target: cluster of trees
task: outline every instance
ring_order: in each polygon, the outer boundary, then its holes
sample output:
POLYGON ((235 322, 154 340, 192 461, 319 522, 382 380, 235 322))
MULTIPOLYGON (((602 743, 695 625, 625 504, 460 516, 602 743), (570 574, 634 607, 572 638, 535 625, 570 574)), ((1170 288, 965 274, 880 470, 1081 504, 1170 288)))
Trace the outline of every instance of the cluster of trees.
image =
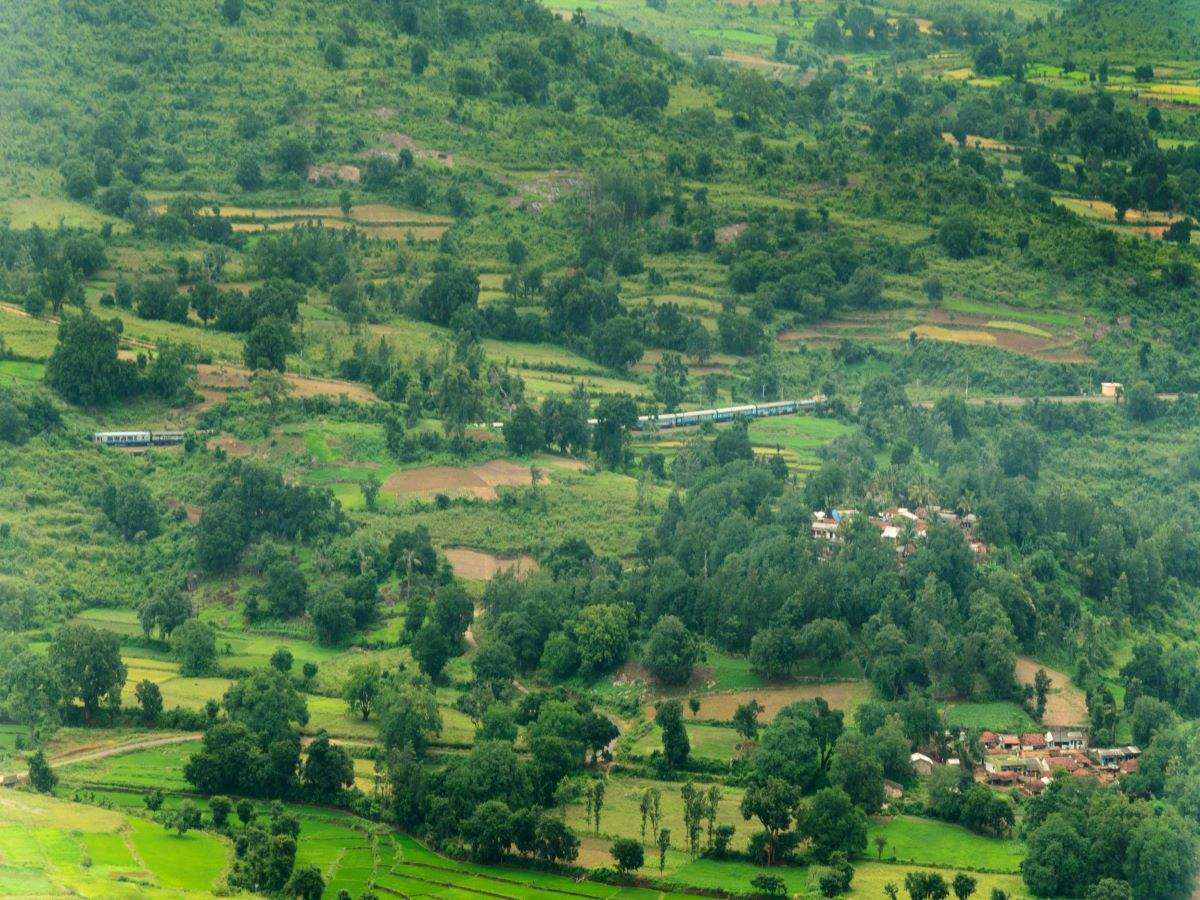
POLYGON ((19 393, 8 388, 0 388, 0 442, 21 446, 35 436, 53 434, 62 428, 62 416, 58 409, 40 392, 19 393))
POLYGON ((305 539, 338 531, 344 522, 339 503, 325 490, 285 484, 280 474, 266 467, 239 460, 233 462, 213 486, 207 503, 196 528, 196 550, 198 562, 208 572, 224 572, 238 562, 247 546, 265 535, 282 539, 305 539))
POLYGON ((342 792, 353 785, 353 764, 345 748, 331 743, 326 733, 318 732, 301 754, 300 730, 308 721, 307 703, 288 676, 273 666, 235 682, 227 690, 221 702, 222 716, 214 718, 205 731, 201 749, 188 759, 183 776, 201 793, 276 798, 300 797, 318 802, 329 802, 338 799, 342 792))
POLYGON ((128 670, 122 661, 117 635, 83 624, 68 624, 60 627, 55 633, 45 654, 29 650, 10 651, 0 656, 0 702, 6 714, 15 721, 39 727, 63 722, 93 724, 101 719, 114 717, 120 710, 121 696, 128 670))
POLYGON ((108 259, 104 241, 99 235, 78 229, 45 230, 35 225, 26 230, 16 230, 0 223, 0 292, 22 305, 31 315, 40 316, 48 310, 58 316, 66 305, 83 306, 83 281, 93 276, 107 265, 108 259))
POLYGON ((1125 897, 1146 900, 1153 898, 1181 898, 1189 896, 1196 867, 1194 830, 1173 807, 1159 808, 1144 800, 1134 799, 1116 790, 1101 788, 1094 779, 1075 779, 1064 774, 1054 778, 1046 791, 1027 802, 1023 826, 1029 851, 1022 863, 1022 875, 1029 889, 1037 896, 1081 895, 1100 897, 1125 897))
POLYGON ((146 394, 172 402, 184 402, 193 396, 195 352, 188 346, 161 341, 152 359, 140 354, 136 361, 119 359, 118 349, 122 324, 119 319, 105 321, 84 310, 80 315, 64 315, 58 329, 57 343, 46 365, 45 382, 67 401, 82 406, 103 406, 115 401, 146 394))

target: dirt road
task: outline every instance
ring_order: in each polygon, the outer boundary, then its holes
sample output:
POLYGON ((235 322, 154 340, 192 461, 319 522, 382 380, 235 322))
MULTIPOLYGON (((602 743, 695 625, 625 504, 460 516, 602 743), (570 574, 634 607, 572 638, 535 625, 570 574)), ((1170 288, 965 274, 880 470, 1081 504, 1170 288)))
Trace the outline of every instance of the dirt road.
MULTIPOLYGON (((157 738, 147 739, 96 749, 81 748, 49 760, 51 767, 56 769, 65 766, 94 761, 148 749, 200 740, 204 736, 200 733, 184 733, 157 738)), ((23 783, 28 780, 28 770, 14 772, 0 773, 0 781, 6 784, 14 783, 10 779, 15 779, 15 783, 23 783)))

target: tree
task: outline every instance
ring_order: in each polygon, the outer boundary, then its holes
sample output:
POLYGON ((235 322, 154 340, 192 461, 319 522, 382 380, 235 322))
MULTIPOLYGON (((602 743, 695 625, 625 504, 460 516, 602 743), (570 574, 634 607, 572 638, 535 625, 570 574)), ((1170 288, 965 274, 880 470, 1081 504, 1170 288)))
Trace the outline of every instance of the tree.
POLYGON ((606 780, 602 777, 590 781, 585 791, 585 796, 587 815, 593 825, 594 833, 598 835, 600 831, 600 826, 603 809, 604 798, 606 791, 606 780))
POLYGON ((769 897, 784 896, 788 893, 786 881, 781 876, 763 873, 755 876, 751 880, 751 885, 758 895, 769 897))
POLYGON ((1125 873, 1135 898, 1162 898, 1189 897, 1192 889, 1196 869, 1195 840, 1188 826, 1176 812, 1169 811, 1161 816, 1145 818, 1133 829, 1125 858, 1125 873))
POLYGON ((383 687, 382 671, 378 663, 371 662, 353 665, 350 669, 342 688, 342 697, 345 701, 350 712, 359 715, 364 722, 368 720, 383 687))
POLYGON ((652 629, 648 640, 643 662, 652 675, 662 684, 677 685, 686 683, 690 677, 694 666, 702 654, 699 643, 682 622, 676 616, 668 615, 659 619, 652 629))
POLYGON ((977 238, 977 227, 971 219, 961 215, 952 215, 944 221, 938 233, 938 241, 953 259, 966 259, 973 254, 977 238))
POLYGON ((172 638, 172 651, 179 661, 181 674, 191 677, 209 674, 215 667, 217 655, 215 631, 211 626, 197 619, 190 619, 174 631, 172 638))
POLYGON ((660 877, 665 870, 665 865, 666 855, 670 845, 670 831, 667 829, 660 829, 657 834, 656 843, 659 850, 660 877))
POLYGON ((253 372, 250 377, 251 392, 255 399, 266 403, 270 411, 270 421, 276 421, 284 404, 293 391, 293 385, 281 372, 267 369, 261 369, 253 372))
POLYGON ((796 648, 799 655, 817 660, 823 672, 844 656, 850 645, 849 629, 843 621, 824 618, 807 623, 800 631, 796 638, 796 648))
POLYGON ((504 436, 507 447, 512 453, 525 456, 530 455, 543 449, 545 445, 545 434, 542 418, 529 406, 522 404, 515 409, 504 427, 504 436))
POLYGON ((622 469, 628 460, 628 431, 637 423, 637 405, 631 397, 624 395, 611 395, 601 400, 596 410, 596 423, 593 434, 593 447, 603 463, 611 469, 622 469))
POLYGON ((658 703, 655 707, 655 720, 662 731, 663 756, 668 766, 674 769, 683 765, 687 760, 690 750, 690 743, 683 722, 682 705, 677 699, 658 703))
POLYGON ((535 829, 535 853, 541 858, 549 862, 572 862, 577 858, 579 849, 579 840, 562 821, 552 816, 541 816, 535 829))
POLYGON ((1155 697, 1143 696, 1135 700, 1130 719, 1130 724, 1133 740, 1140 747, 1147 747, 1156 734, 1174 727, 1179 719, 1169 704, 1155 697))
POLYGON ((511 683, 516 674, 516 659, 509 645, 498 639, 492 638, 481 644, 471 663, 472 672, 477 682, 485 686, 495 695, 502 695, 504 691, 511 683))
POLYGON ((767 680, 779 680, 791 674, 798 657, 795 632, 790 627, 781 625, 760 630, 751 639, 749 658, 753 669, 767 680))
POLYGON ((776 778, 807 791, 813 790, 823 779, 823 772, 818 741, 808 721, 796 717, 779 715, 772 726, 765 731, 752 758, 754 777, 759 780, 776 778))
POLYGON ((512 843, 512 832, 511 811, 504 802, 497 800, 489 800, 479 805, 471 816, 462 823, 461 830, 463 838, 471 848, 473 857, 481 863, 497 863, 512 843))
POLYGON ((440 677, 445 665, 457 650, 456 639, 449 637, 432 622, 428 620, 417 632, 412 641, 411 652, 422 673, 434 680, 440 677))
POLYGON ((354 773, 353 762, 345 748, 332 744, 326 731, 322 728, 308 745, 301 775, 302 784, 318 799, 327 801, 335 798, 342 789, 351 787, 354 782, 354 773))
POLYGON ((1089 888, 1086 895, 1086 900, 1134 900, 1134 894, 1131 886, 1127 881, 1111 878, 1102 878, 1089 888))
POLYGON ((327 586, 318 592, 310 603, 309 612, 320 643, 329 646, 341 645, 354 631, 355 623, 351 601, 346 596, 344 591, 334 586, 327 586))
POLYGON ((448 325, 456 312, 461 308, 473 309, 477 306, 480 287, 478 276, 472 269, 456 264, 447 264, 444 268, 436 272, 429 284, 424 287, 417 297, 417 309, 420 317, 435 324, 448 325))
POLYGON ((1060 896, 1073 894, 1079 886, 1087 883, 1088 856, 1087 843, 1069 819, 1063 813, 1052 813, 1034 832, 1028 843, 1028 852, 1021 864, 1021 870, 1025 883, 1034 894, 1041 896, 1060 896))
POLYGON ((235 811, 240 822, 244 825, 248 825, 252 823, 256 816, 256 808, 250 800, 242 799, 236 802, 235 811))
POLYGON ((854 803, 870 814, 876 813, 882 805, 884 794, 884 779, 883 766, 872 750, 865 737, 856 732, 845 732, 837 741, 829 771, 829 782, 844 791, 854 803))
POLYGON ((388 685, 379 700, 379 740, 388 749, 409 749, 419 756, 423 754, 430 740, 441 731, 442 723, 436 700, 432 692, 413 684, 388 685))
POLYGON ((800 796, 799 790, 780 779, 772 777, 752 784, 743 795, 740 811, 745 819, 757 818, 767 836, 764 846, 767 866, 774 865, 780 835, 788 830, 800 796))
POLYGON ((840 788, 826 788, 818 791, 798 817, 797 830, 812 841, 812 853, 818 861, 827 862, 833 853, 840 850, 848 854, 861 853, 867 847, 867 831, 869 824, 866 814, 854 805, 850 797, 840 788))
POLYGON ((305 176, 309 167, 313 162, 312 150, 305 141, 297 137, 290 137, 283 140, 277 147, 274 155, 275 161, 282 173, 305 176))
POLYGON ((3 676, 0 680, 0 707, 11 720, 36 727, 58 721, 62 692, 56 668, 45 655, 25 650, 13 657, 3 669, 3 676))
POLYGON ((640 842, 631 838, 620 838, 613 842, 610 851, 616 864, 618 871, 621 875, 626 876, 644 866, 644 848, 640 842))
POLYGON ((221 11, 226 23, 230 25, 235 25, 240 21, 244 7, 244 0, 222 0, 221 11))
POLYGON ((271 655, 268 661, 270 666, 281 673, 286 675, 290 672, 294 664, 294 659, 293 655, 289 649, 285 647, 278 647, 271 655))
POLYGON ((966 900, 975 893, 977 886, 977 880, 971 876, 961 872, 957 873, 952 883, 952 888, 957 900, 966 900))
POLYGON ((1148 422, 1155 418, 1158 412, 1158 400, 1151 385, 1146 380, 1139 380, 1129 387, 1125 394, 1126 412, 1130 419, 1136 422, 1148 422))
POLYGON ((209 808, 213 827, 219 829, 225 828, 228 822, 229 815, 233 809, 233 803, 229 798, 222 795, 214 795, 209 800, 209 808))
POLYGON ((308 723, 307 703, 287 677, 273 669, 263 669, 237 681, 227 689, 223 697, 223 704, 230 722, 243 723, 264 749, 273 742, 293 736, 298 728, 308 723))
POLYGON ((319 867, 314 865, 310 865, 295 870, 287 882, 284 892, 288 897, 301 898, 301 900, 320 900, 325 892, 325 882, 319 867))
POLYGON ((759 725, 758 717, 762 710, 762 706, 753 697, 751 700, 737 707, 732 719, 735 730, 747 740, 751 741, 757 738, 759 725))
POLYGON ((143 803, 147 809, 152 812, 156 812, 160 810, 165 799, 165 795, 161 789, 155 788, 147 794, 143 796, 143 803))
POLYGON ((58 782, 58 777, 49 764, 42 750, 37 750, 28 760, 28 775, 31 786, 40 793, 51 793, 58 782))
POLYGON ((157 684, 148 680, 142 680, 136 685, 135 696, 140 708, 140 717, 143 724, 147 727, 155 727, 163 710, 163 701, 161 691, 157 684))
POLYGON ((193 613, 191 603, 180 590, 167 590, 156 593, 142 604, 138 611, 138 616, 144 635, 148 638, 155 627, 159 630, 160 637, 165 639, 171 637, 175 629, 188 620, 193 613))
POLYGON ((416 77, 420 77, 424 72, 428 66, 430 53, 427 46, 422 43, 417 42, 412 45, 410 51, 410 71, 416 77))
POLYGON ((282 372, 286 370, 286 355, 296 352, 299 348, 289 323, 282 319, 273 317, 266 317, 257 321, 246 338, 243 354, 245 365, 252 369, 270 369, 282 372))
POLYGON ((1051 680, 1044 668, 1039 668, 1035 674, 1034 683, 1036 718, 1040 721, 1043 717, 1045 712, 1051 680))
POLYGON ((171 826, 175 828, 180 837, 190 830, 197 829, 202 826, 201 812, 193 800, 185 800, 171 817, 171 826))
POLYGON ((246 154, 239 159, 234 176, 235 183, 245 191, 256 191, 264 185, 264 179, 258 158, 252 154, 246 154))
POLYGON ((663 405, 667 412, 675 412, 684 398, 688 372, 679 354, 675 353, 665 353, 662 358, 655 366, 653 376, 653 388, 655 396, 663 405))
POLYGON ((1023 475, 1032 480, 1037 478, 1045 448, 1042 439, 1032 427, 1023 423, 1018 423, 1002 435, 998 444, 1000 465, 1005 475, 1012 477, 1023 475))
POLYGON ((101 496, 101 508, 109 519, 118 529, 125 540, 131 540, 140 533, 149 538, 157 535, 159 530, 158 510, 148 489, 142 481, 132 480, 120 485, 107 485, 101 496))
POLYGON ((45 381, 67 401, 84 406, 101 406, 132 392, 136 379, 135 366, 118 360, 118 333, 114 326, 95 317, 86 311, 77 316, 64 316, 59 326, 57 343, 46 366, 45 381))
POLYGON ((376 511, 379 492, 383 484, 378 477, 370 472, 360 483, 360 487, 366 507, 369 511, 376 511))
POLYGON ((914 871, 906 873, 904 881, 905 889, 912 900, 944 900, 949 896, 950 888, 941 874, 934 872, 914 871))
POLYGON ((70 624, 59 627, 49 647, 49 659, 57 674, 64 698, 69 702, 79 699, 82 703, 85 722, 90 724, 102 703, 118 709, 122 689, 126 680, 127 670, 121 659, 118 639, 115 634, 83 624, 70 624))
POLYGON ((629 613, 626 606, 615 604, 593 604, 583 608, 578 614, 575 625, 575 636, 581 667, 588 672, 597 673, 608 670, 624 661, 628 648, 629 626, 629 613))

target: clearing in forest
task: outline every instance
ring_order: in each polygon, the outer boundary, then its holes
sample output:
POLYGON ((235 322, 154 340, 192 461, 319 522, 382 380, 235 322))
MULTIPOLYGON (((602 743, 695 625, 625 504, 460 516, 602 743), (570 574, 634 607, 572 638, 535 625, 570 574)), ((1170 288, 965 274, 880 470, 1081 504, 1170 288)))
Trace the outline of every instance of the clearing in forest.
MULTIPOLYGON (((761 722, 770 723, 782 708, 795 701, 822 698, 834 709, 841 709, 849 712, 871 697, 871 687, 866 681, 833 681, 800 684, 789 687, 762 689, 706 694, 699 697, 701 705, 696 718, 703 720, 729 720, 740 705, 756 700, 763 708, 760 718, 761 722)), ((653 720, 654 712, 652 705, 647 707, 647 716, 653 720)))
POLYGON ((1043 722, 1053 725, 1080 725, 1088 722, 1087 702, 1085 693, 1073 684, 1068 675, 1060 671, 1042 665, 1027 657, 1017 657, 1016 676, 1021 683, 1033 685, 1038 668, 1044 669, 1051 680, 1043 722))
POLYGON ((501 572, 512 570, 517 577, 523 577, 538 568, 538 561, 529 554, 519 554, 515 556, 502 556, 466 547, 447 547, 442 551, 450 563, 457 577, 468 580, 489 580, 501 572))
MULTIPOLYGON (((496 460, 469 467, 433 466, 403 470, 392 475, 383 486, 384 491, 397 496, 437 493, 453 494, 487 500, 498 499, 497 488, 503 486, 530 485, 532 481, 530 467, 504 460, 496 460)), ((548 480, 544 474, 542 480, 548 480)))

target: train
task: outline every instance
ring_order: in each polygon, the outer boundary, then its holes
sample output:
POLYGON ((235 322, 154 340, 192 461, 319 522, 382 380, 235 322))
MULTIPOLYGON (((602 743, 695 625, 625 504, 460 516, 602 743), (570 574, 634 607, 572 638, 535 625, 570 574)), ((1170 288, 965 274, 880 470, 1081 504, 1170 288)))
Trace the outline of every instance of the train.
MULTIPOLYGON (((713 409, 639 416, 633 430, 660 429, 695 426, 710 422, 715 423, 729 422, 739 419, 750 419, 793 414, 814 410, 827 400, 824 395, 817 395, 805 400, 785 400, 713 409)), ((588 424, 595 425, 597 420, 591 419, 588 424)))
POLYGON ((107 446, 122 447, 137 447, 174 445, 183 443, 185 439, 185 431, 147 431, 122 431, 98 432, 93 435, 94 442, 107 446))

